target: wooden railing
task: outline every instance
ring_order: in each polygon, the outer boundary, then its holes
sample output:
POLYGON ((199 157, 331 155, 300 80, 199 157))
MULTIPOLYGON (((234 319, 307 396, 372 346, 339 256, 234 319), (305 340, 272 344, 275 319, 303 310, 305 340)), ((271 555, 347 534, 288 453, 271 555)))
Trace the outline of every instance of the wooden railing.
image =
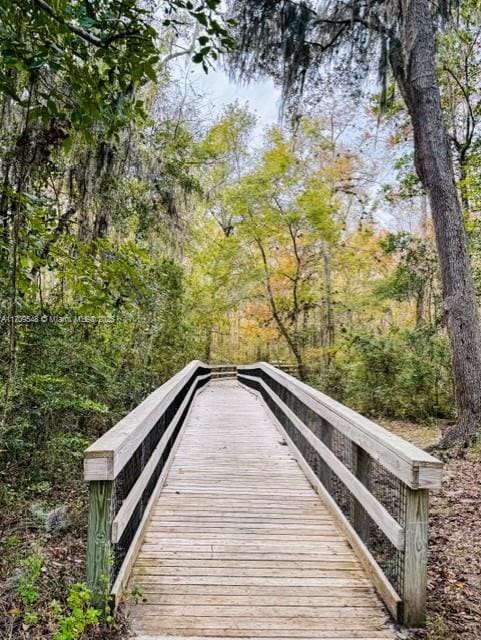
POLYGON ((237 368, 235 364, 210 364, 209 366, 211 370, 211 379, 235 379, 236 377, 237 368))
POLYGON ((336 401, 269 364, 238 366, 238 381, 259 392, 277 420, 280 430, 310 482, 322 497, 371 578, 374 585, 395 619, 411 626, 423 624, 425 615, 427 560, 429 490, 440 488, 443 464, 425 452, 336 401))
POLYGON ((165 480, 185 418, 195 394, 211 378, 211 368, 199 361, 193 361, 150 395, 138 406, 85 451, 84 476, 89 485, 89 510, 87 560, 87 582, 99 597, 120 596, 128 578, 151 508, 165 480))
POLYGON ((298 373, 299 369, 297 364, 290 363, 280 361, 271 361, 269 364, 287 373, 292 376, 298 377, 298 373))
MULTIPOLYGON (((279 428, 309 480, 323 499, 361 561, 394 618, 409 625, 423 624, 424 619, 426 586, 428 506, 429 490, 441 486, 442 464, 430 455, 334 400, 268 363, 237 366, 237 377, 241 383, 259 392, 277 420, 279 428)), ((197 390, 214 377, 232 376, 234 365, 210 366, 195 360, 158 389, 89 448, 85 455, 85 478, 89 484, 89 518, 87 560, 87 578, 89 584, 100 597, 119 596, 125 587, 153 505, 165 481, 187 413, 197 390)))

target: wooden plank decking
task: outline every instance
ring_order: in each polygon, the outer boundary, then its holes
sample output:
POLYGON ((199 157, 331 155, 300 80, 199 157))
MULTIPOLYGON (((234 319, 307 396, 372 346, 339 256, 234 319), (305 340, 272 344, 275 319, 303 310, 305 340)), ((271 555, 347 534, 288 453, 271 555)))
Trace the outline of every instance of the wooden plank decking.
POLYGON ((191 410, 166 483, 158 500, 130 580, 129 589, 137 588, 142 594, 138 603, 130 606, 131 625, 136 638, 157 640, 171 638, 297 638, 349 640, 393 639, 385 610, 351 549, 337 529, 330 515, 294 460, 261 400, 234 381, 211 382, 198 396, 191 410))

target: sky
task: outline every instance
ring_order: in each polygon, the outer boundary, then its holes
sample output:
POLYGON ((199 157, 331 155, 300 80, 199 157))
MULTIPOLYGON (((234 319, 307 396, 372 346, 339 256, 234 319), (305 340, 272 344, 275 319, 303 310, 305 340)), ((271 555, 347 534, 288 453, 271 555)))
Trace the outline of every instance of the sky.
POLYGON ((237 101, 241 104, 248 103, 250 110, 256 114, 261 126, 276 124, 278 119, 280 94, 279 90, 270 79, 243 84, 237 84, 227 76, 224 72, 220 71, 211 72, 207 75, 202 72, 199 73, 198 84, 205 92, 211 96, 212 104, 220 111, 224 105, 237 101))
MULTIPOLYGON (((195 95, 200 96, 206 120, 213 121, 223 110, 225 106, 237 102, 242 106, 246 104, 251 112, 257 115, 258 123, 251 140, 252 148, 259 148, 266 128, 278 124, 281 92, 269 78, 253 81, 248 84, 235 82, 220 67, 205 74, 200 66, 187 61, 178 65, 177 72, 180 77, 187 78, 195 95)), ((382 185, 393 181, 392 157, 386 157, 386 140, 383 141, 384 134, 371 130, 372 137, 367 139, 362 135, 373 128, 373 121, 365 115, 364 108, 360 108, 357 113, 351 113, 349 122, 340 141, 349 149, 360 154, 364 158, 366 171, 372 175, 373 183, 365 185, 365 189, 376 202, 380 198, 384 202, 374 215, 381 224, 394 230, 411 224, 405 217, 399 218, 399 213, 388 206, 381 195, 382 185)))
POLYGON ((203 101, 207 106, 208 116, 213 117, 222 112, 225 106, 237 102, 242 106, 246 104, 251 112, 257 116, 258 122, 254 137, 258 139, 262 136, 263 130, 267 127, 277 124, 279 119, 280 97, 280 89, 274 85, 273 81, 268 78, 248 83, 238 83, 229 78, 228 74, 221 69, 210 70, 207 75, 199 65, 189 63, 180 65, 177 72, 183 75, 188 74, 190 83, 192 83, 194 91, 203 96, 203 101))

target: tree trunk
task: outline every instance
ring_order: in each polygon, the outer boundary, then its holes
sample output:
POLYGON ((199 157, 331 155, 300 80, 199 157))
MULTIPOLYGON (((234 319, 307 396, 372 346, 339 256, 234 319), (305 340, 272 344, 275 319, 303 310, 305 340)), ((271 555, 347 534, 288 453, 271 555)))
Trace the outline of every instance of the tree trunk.
POLYGON ((459 189, 463 211, 464 214, 466 215, 470 213, 470 203, 467 184, 468 176, 467 164, 468 160, 465 154, 459 154, 458 160, 459 172, 459 189))
POLYGON ((213 332, 211 326, 209 326, 206 331, 205 345, 204 350, 204 359, 207 364, 210 363, 211 359, 212 351, 212 336, 213 332))
POLYGON ((265 277, 265 284, 269 302, 271 307, 272 314, 280 333, 284 338, 296 361, 299 377, 304 382, 307 377, 307 370, 303 359, 301 350, 297 341, 289 332, 279 313, 271 284, 267 259, 265 251, 261 241, 257 237, 255 240, 261 255, 265 277))
POLYGON ((328 248, 324 246, 322 249, 324 280, 325 289, 324 294, 324 320, 326 332, 326 339, 323 345, 327 347, 325 354, 325 373, 328 377, 330 368, 332 356, 332 347, 334 346, 335 334, 334 318, 332 304, 332 279, 330 257, 330 253, 328 248))
POLYGON ((448 430, 443 437, 442 446, 469 445, 475 437, 481 424, 481 332, 464 223, 456 189, 453 165, 449 143, 442 116, 440 94, 435 65, 435 40, 433 7, 430 0, 404 0, 400 56, 390 58, 394 74, 405 99, 413 124, 416 169, 429 196, 439 259, 443 291, 443 306, 452 352, 453 371, 457 410, 457 424, 448 430))
POLYGON ((290 346, 296 361, 299 378, 302 381, 306 381, 307 377, 307 370, 300 350, 295 343, 290 345, 290 346))
POLYGON ((416 296, 416 329, 418 329, 424 325, 424 313, 425 291, 425 284, 421 284, 416 296))

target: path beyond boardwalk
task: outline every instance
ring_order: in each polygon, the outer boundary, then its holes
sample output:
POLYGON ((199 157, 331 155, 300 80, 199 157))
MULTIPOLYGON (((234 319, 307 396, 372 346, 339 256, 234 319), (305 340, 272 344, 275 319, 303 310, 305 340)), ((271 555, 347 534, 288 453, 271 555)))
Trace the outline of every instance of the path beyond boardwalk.
POLYGON ((358 640, 394 639, 385 610, 353 552, 291 454, 262 400, 235 381, 216 381, 209 384, 197 397, 192 407, 166 483, 157 502, 130 580, 129 591, 136 587, 142 594, 138 603, 130 606, 131 625, 136 638, 162 640, 169 638, 270 638, 358 640))

